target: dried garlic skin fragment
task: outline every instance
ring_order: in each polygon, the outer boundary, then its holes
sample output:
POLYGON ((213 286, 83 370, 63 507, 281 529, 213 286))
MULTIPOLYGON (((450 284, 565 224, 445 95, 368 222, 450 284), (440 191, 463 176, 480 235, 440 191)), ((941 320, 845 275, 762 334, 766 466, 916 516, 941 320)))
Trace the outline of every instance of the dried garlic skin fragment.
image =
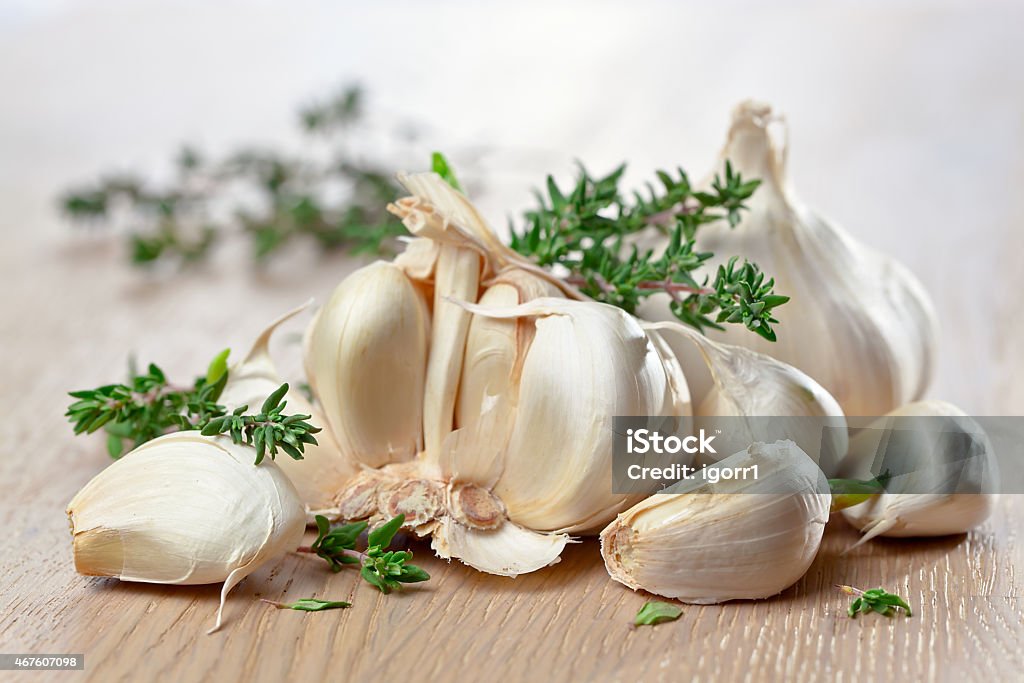
POLYGON ((235 585, 262 565, 300 546, 305 528, 305 511, 294 486, 271 459, 254 466, 254 450, 223 436, 207 437, 193 431, 168 434, 143 444, 96 475, 68 504, 67 512, 71 526, 76 570, 83 575, 115 577, 125 581, 166 584, 204 584, 224 582, 214 631, 220 626, 225 598, 235 585))
POLYGON ((375 262, 352 273, 339 284, 319 313, 309 340, 307 366, 315 379, 316 394, 329 427, 342 453, 346 458, 370 467, 411 460, 421 449, 423 438, 423 397, 430 332, 430 313, 423 292, 410 281, 401 268, 387 262, 375 262))
POLYGON ((842 477, 868 479, 872 477, 871 466, 878 461, 890 434, 901 433, 898 448, 902 472, 887 479, 886 492, 857 505, 841 511, 847 521, 864 534, 857 546, 877 536, 902 537, 926 537, 964 533, 982 524, 992 513, 997 497, 999 471, 992 444, 981 425, 955 406, 944 401, 928 400, 905 405, 872 423, 852 437, 849 451, 843 464, 842 477))
MULTIPOLYGON (((317 513, 336 520, 339 514, 335 500, 337 494, 358 471, 357 464, 342 453, 323 416, 306 398, 301 392, 292 387, 285 396, 290 414, 311 414, 310 423, 322 429, 316 434, 317 444, 306 444, 302 461, 286 457, 275 460, 278 466, 293 483, 307 511, 307 523, 312 524, 317 513)), ((245 404, 255 413, 267 397, 283 384, 269 352, 269 345, 273 334, 279 326, 307 309, 311 302, 287 313, 270 324, 257 338, 247 355, 230 369, 227 383, 219 399, 230 411, 245 404)))
MULTIPOLYGON (((766 105, 748 101, 737 106, 717 170, 720 174, 726 160, 745 178, 763 181, 747 202, 749 209, 735 228, 716 223, 703 226, 697 235, 697 249, 716 253, 707 266, 713 268, 733 255, 749 259, 775 280, 775 292, 792 297, 790 302, 772 311, 779 321, 777 342, 771 343, 737 325, 708 333, 712 340, 732 343, 772 356, 805 371, 835 397, 847 415, 877 416, 923 396, 933 377, 938 330, 932 302, 920 282, 902 264, 857 242, 846 231, 805 206, 796 198, 786 173, 786 147, 773 139, 769 128, 783 120, 766 105)), ((639 316, 651 320, 673 320, 666 297, 653 297, 640 309, 639 316)))
POLYGON ((713 483, 699 479, 680 482, 663 493, 653 495, 624 512, 601 533, 601 551, 611 578, 631 588, 696 604, 708 604, 740 599, 758 599, 773 596, 795 583, 807 570, 817 553, 828 517, 831 498, 822 472, 792 441, 779 441, 772 444, 757 443, 719 462, 720 467, 741 468, 757 464, 760 472, 757 481, 725 480, 713 483))

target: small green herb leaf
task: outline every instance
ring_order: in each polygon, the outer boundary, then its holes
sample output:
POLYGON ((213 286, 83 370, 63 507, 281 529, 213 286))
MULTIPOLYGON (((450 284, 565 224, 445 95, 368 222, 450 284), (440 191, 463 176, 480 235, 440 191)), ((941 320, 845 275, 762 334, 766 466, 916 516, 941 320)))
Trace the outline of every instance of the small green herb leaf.
POLYGON ((676 620, 682 615, 683 611, 678 605, 661 601, 647 601, 638 612, 634 620, 634 625, 638 626, 643 625, 653 625, 676 620))
POLYGON ((432 157, 432 170, 436 173, 452 187, 462 193, 463 189, 456 177, 454 171, 442 153, 438 152, 433 152, 432 157))
POLYGON ((898 596, 888 592, 881 588, 877 588, 864 591, 848 585, 836 585, 837 588, 848 595, 857 596, 851 603, 848 609, 848 616, 855 619, 858 613, 868 613, 873 611, 884 616, 893 616, 897 609, 903 609, 907 617, 913 616, 908 603, 898 596))
POLYGON ((334 609, 347 608, 351 606, 351 603, 343 601, 327 601, 311 598, 304 598, 291 603, 284 603, 267 600, 261 600, 272 605, 279 609, 287 609, 312 612, 334 609))
POLYGON ((220 381, 222 377, 226 376, 228 370, 227 359, 230 353, 230 349, 226 348, 215 357, 211 362, 208 367, 205 379, 206 385, 213 385, 220 381))

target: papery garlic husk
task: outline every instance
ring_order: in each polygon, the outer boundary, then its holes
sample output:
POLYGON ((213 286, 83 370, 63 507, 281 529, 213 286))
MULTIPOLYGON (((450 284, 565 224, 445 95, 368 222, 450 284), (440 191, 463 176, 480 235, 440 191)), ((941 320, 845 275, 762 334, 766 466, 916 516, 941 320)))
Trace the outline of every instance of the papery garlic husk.
MULTIPOLYGON (((322 430, 315 435, 317 444, 306 444, 301 461, 282 453, 275 461, 293 483, 307 512, 307 522, 312 524, 316 515, 323 515, 331 519, 337 519, 339 515, 336 500, 337 493, 353 478, 359 469, 356 463, 342 453, 322 414, 296 389, 290 388, 285 397, 289 414, 305 414, 311 416, 309 422, 322 430)), ((230 410, 247 404, 254 412, 283 383, 270 355, 269 346, 273 334, 279 326, 307 309, 311 301, 276 319, 260 334, 245 357, 230 368, 227 382, 218 400, 230 410)))
POLYGON ((299 547, 305 527, 305 513, 296 489, 271 459, 254 466, 254 450, 222 436, 206 437, 195 431, 171 433, 143 444, 98 473, 68 504, 67 511, 71 527, 76 570, 83 575, 115 577, 125 581, 167 584, 204 584, 224 582, 214 630, 221 626, 225 598, 235 585, 265 563, 299 547))
POLYGON ((869 479, 880 469, 890 469, 893 476, 885 483, 886 492, 841 512, 847 521, 865 534, 857 545, 877 536, 904 537, 925 537, 964 533, 981 524, 989 517, 997 500, 998 468, 991 441, 981 426, 957 407, 944 401, 928 400, 906 405, 871 423, 853 436, 841 473, 844 478, 869 479))
MULTIPOLYGON (((736 108, 720 164, 727 160, 746 179, 761 179, 761 184, 747 202, 749 208, 734 229, 723 223, 703 226, 697 234, 698 250, 715 252, 711 268, 732 256, 745 257, 775 279, 775 291, 792 299, 772 312, 778 319, 778 341, 771 343, 735 324, 723 332, 710 332, 709 337, 765 353, 805 371, 835 397, 847 415, 882 415, 905 403, 921 398, 932 380, 938 331, 932 303, 918 280, 898 262, 859 243, 838 226, 804 206, 796 198, 786 176, 786 150, 770 136, 769 125, 780 120, 767 105, 747 101, 736 108)), ((672 320, 666 296, 649 300, 639 311, 640 317, 654 320, 672 320)))
MULTIPOLYGON (((847 424, 842 410, 834 397, 813 379, 793 366, 766 355, 738 346, 714 342, 692 328, 676 322, 644 324, 648 334, 663 341, 660 347, 664 355, 677 358, 681 342, 696 348, 711 377, 711 386, 694 412, 693 429, 716 435, 718 453, 733 453, 756 441, 769 443, 780 440, 791 440, 818 465, 830 472, 846 453, 848 445, 847 424)), ((705 455, 697 460, 702 464, 714 457, 705 455)))
POLYGON ((618 516, 601 534, 601 551, 608 571, 612 578, 628 587, 695 604, 711 604, 730 600, 768 598, 794 584, 808 570, 819 548, 831 501, 823 473, 792 441, 781 441, 771 444, 758 443, 719 462, 718 468, 759 467, 758 480, 720 480, 716 485, 699 478, 678 483, 664 492, 651 496, 618 516))
POLYGON ((387 262, 375 262, 352 273, 340 283, 318 314, 308 345, 307 365, 324 417, 345 458, 370 467, 411 460, 423 447, 423 400, 430 333, 430 311, 423 291, 408 278, 402 268, 387 262))

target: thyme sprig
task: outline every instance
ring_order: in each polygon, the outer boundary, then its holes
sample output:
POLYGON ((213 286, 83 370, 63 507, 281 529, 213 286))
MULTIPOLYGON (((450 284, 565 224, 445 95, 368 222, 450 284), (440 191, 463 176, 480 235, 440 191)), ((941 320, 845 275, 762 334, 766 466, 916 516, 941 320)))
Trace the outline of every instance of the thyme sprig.
POLYGON ((888 592, 881 588, 863 590, 850 586, 836 584, 838 589, 847 594, 857 596, 851 603, 848 609, 848 617, 855 618, 860 613, 868 613, 873 611, 884 616, 893 616, 897 609, 903 609, 907 617, 912 617, 911 608, 903 599, 896 595, 888 592))
POLYGON ((349 86, 334 96, 300 111, 301 130, 322 148, 322 153, 299 156, 263 147, 243 148, 219 160, 210 160, 193 147, 183 147, 175 162, 175 179, 162 186, 135 174, 110 175, 67 192, 59 200, 65 214, 80 224, 112 223, 125 224, 131 261, 139 266, 172 259, 185 264, 203 260, 226 233, 241 232, 249 237, 254 258, 261 263, 286 244, 301 239, 311 240, 325 250, 344 248, 354 253, 388 252, 392 237, 405 233, 400 223, 391 219, 384 206, 397 196, 398 188, 382 162, 367 161, 353 150, 351 143, 369 132, 364 124, 364 92, 357 86, 349 86))
POLYGON ((724 176, 715 176, 709 192, 695 190, 682 168, 674 175, 658 170, 660 188, 648 183, 646 195, 636 192, 627 198, 618 187, 626 167, 624 163, 604 177, 594 177, 581 165, 573 188, 566 192, 549 175, 545 195, 537 193, 538 208, 525 213, 523 228, 512 227, 511 248, 547 267, 560 266, 568 271, 567 280, 592 298, 634 313, 642 300, 660 291, 669 294, 671 311, 679 320, 702 331, 706 328, 722 329, 722 324, 737 323, 773 342, 775 338, 773 310, 790 299, 774 293, 774 280, 761 272, 757 265, 734 257, 718 267, 713 280, 706 276, 698 280, 696 273, 714 254, 695 250, 695 236, 702 225, 723 220, 734 228, 760 180, 744 180, 727 161, 724 176), (627 240, 649 229, 668 235, 668 247, 657 257, 652 249, 642 250, 627 240))
POLYGON ((405 517, 401 514, 370 532, 367 538, 367 550, 361 554, 355 550, 358 538, 368 525, 367 521, 348 524, 332 529, 326 517, 317 515, 315 519, 319 533, 313 544, 307 548, 298 548, 300 552, 314 553, 328 562, 332 570, 338 572, 347 564, 360 564, 362 578, 385 594, 405 584, 427 581, 431 577, 424 569, 408 563, 413 557, 412 551, 388 550, 395 535, 404 523, 405 517))
POLYGON ((279 448, 295 459, 302 459, 305 445, 318 443, 313 435, 321 430, 309 423, 310 415, 288 415, 283 412, 288 403, 283 399, 288 390, 288 383, 283 384, 268 397, 257 414, 246 414, 248 406, 241 406, 230 413, 218 400, 228 380, 227 358, 229 351, 225 349, 212 360, 205 375, 197 378, 191 386, 172 385, 158 365, 150 364, 144 373, 131 377, 126 384, 109 384, 94 389, 69 392, 75 400, 64 414, 73 425, 74 434, 91 434, 103 428, 108 434, 107 449, 112 458, 119 458, 129 446, 133 448, 166 433, 182 430, 200 430, 203 435, 228 434, 234 442, 253 446, 256 451, 255 463, 259 464, 268 453, 274 459, 279 448))

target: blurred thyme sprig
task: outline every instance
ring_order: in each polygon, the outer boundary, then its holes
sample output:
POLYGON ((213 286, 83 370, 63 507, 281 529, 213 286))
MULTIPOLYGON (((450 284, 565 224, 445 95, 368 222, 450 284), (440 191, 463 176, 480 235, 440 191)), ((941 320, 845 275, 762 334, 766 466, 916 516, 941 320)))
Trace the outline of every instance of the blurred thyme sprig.
POLYGON ((361 564, 360 571, 362 578, 386 594, 405 584, 427 581, 431 576, 422 568, 406 563, 414 557, 412 551, 388 551, 388 547, 406 519, 400 514, 369 533, 367 540, 368 548, 362 553, 355 550, 358 538, 368 526, 368 522, 356 522, 331 529, 328 519, 318 514, 315 518, 319 533, 316 539, 309 547, 298 548, 300 552, 314 553, 328 562, 334 572, 340 571, 345 564, 361 564))
POLYGON ((165 433, 181 430, 200 430, 205 435, 228 433, 235 442, 253 446, 256 451, 255 464, 259 464, 268 452, 274 459, 279 448, 295 459, 301 459, 305 445, 317 441, 312 435, 320 430, 307 422, 309 415, 285 415, 283 398, 289 387, 285 383, 267 398, 258 414, 246 416, 247 405, 228 413, 228 409, 217 402, 228 378, 227 359, 229 351, 225 349, 212 360, 205 375, 197 378, 191 386, 177 386, 169 383, 164 372, 154 364, 150 364, 145 373, 131 377, 127 384, 109 384, 94 389, 69 392, 75 400, 64 414, 73 425, 75 434, 91 434, 102 428, 107 432, 107 449, 112 458, 120 458, 126 447, 134 448, 165 433))
POLYGON ((899 609, 903 609, 907 617, 912 617, 910 606, 903 599, 896 595, 888 592, 881 588, 872 589, 864 591, 851 586, 842 585, 835 586, 846 594, 858 596, 851 603, 848 609, 848 616, 855 619, 858 613, 868 613, 873 611, 884 616, 891 616, 899 609))
POLYGON ((657 174, 661 187, 648 184, 648 195, 637 192, 626 198, 618 187, 626 166, 622 165, 604 177, 593 177, 581 166, 573 189, 565 193, 549 175, 546 185, 547 196, 537 194, 538 208, 526 213, 523 229, 512 228, 511 248, 545 266, 561 266, 569 272, 567 280, 589 296, 634 313, 642 299, 662 291, 671 297, 670 309, 679 320, 698 329, 721 328, 724 323, 739 323, 768 340, 775 341, 773 309, 789 299, 774 293, 774 280, 762 274, 757 265, 734 257, 718 268, 713 281, 706 276, 699 282, 693 274, 714 254, 695 250, 695 235, 702 225, 722 220, 734 227, 760 180, 745 180, 726 163, 724 177, 715 176, 709 192, 695 191, 682 168, 676 177, 660 170, 657 174), (669 236, 667 248, 659 257, 626 241, 629 237, 651 228, 669 236))
POLYGON ((387 213, 384 206, 396 197, 398 188, 380 162, 366 162, 349 150, 346 142, 363 134, 363 91, 352 85, 328 100, 305 108, 299 113, 303 131, 326 147, 325 160, 313 155, 297 157, 273 150, 257 148, 239 150, 218 161, 210 161, 192 147, 183 147, 175 163, 177 174, 172 183, 161 187, 139 176, 127 174, 105 177, 91 184, 67 191, 59 200, 65 214, 85 224, 102 221, 126 223, 132 263, 141 265, 170 259, 189 264, 204 259, 224 233, 241 230, 249 236, 254 257, 261 262, 289 242, 299 238, 311 239, 324 249, 344 248, 354 253, 388 252, 391 238, 405 232, 387 213))

